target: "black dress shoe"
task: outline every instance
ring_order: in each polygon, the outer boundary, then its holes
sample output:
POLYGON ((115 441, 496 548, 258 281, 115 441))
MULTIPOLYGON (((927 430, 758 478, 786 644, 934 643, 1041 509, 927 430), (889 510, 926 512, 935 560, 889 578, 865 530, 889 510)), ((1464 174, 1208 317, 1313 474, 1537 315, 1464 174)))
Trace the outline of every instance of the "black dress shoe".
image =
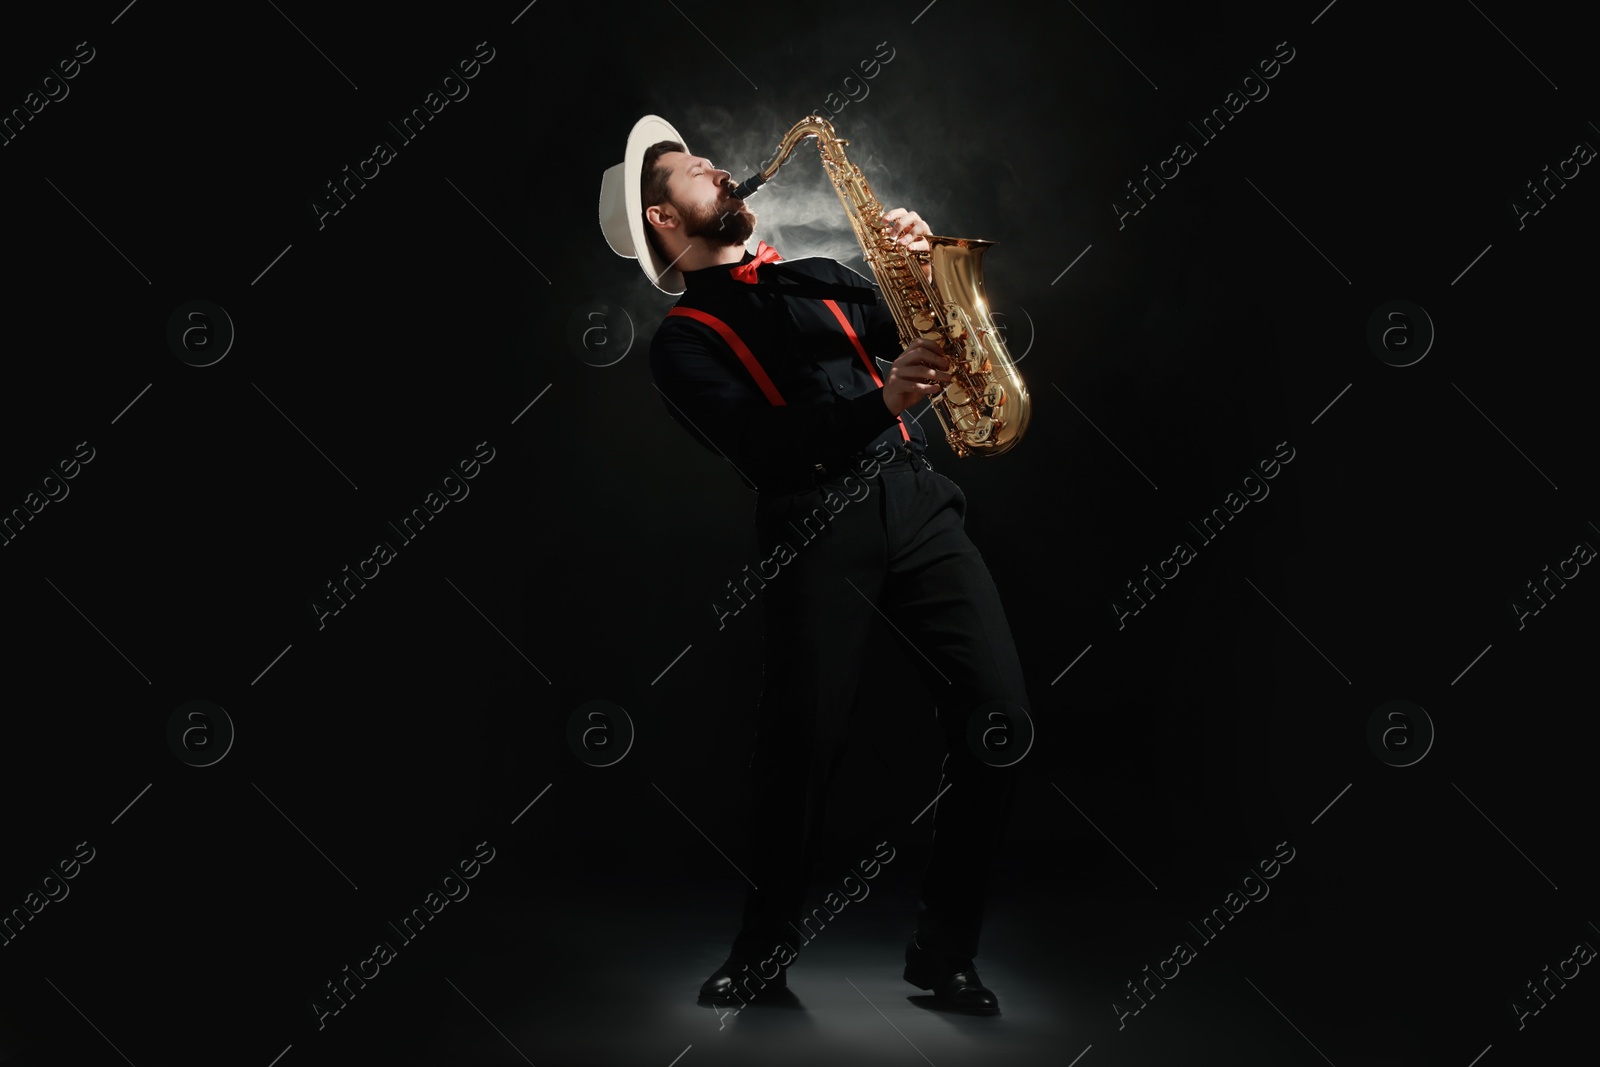
POLYGON ((760 995, 764 987, 786 989, 786 970, 780 967, 775 978, 762 978, 759 969, 760 962, 731 956, 700 986, 700 998, 721 1002, 742 1002, 760 995))
POLYGON ((983 985, 971 959, 950 959, 921 947, 914 941, 907 946, 904 979, 918 988, 933 991, 936 1006, 967 1013, 987 1015, 998 1014, 1000 1010, 996 996, 983 985))

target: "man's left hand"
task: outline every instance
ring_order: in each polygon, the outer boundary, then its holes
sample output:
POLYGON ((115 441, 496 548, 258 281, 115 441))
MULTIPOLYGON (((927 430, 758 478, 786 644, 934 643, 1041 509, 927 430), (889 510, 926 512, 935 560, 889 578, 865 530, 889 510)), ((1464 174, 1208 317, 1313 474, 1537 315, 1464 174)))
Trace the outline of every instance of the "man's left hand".
POLYGON ((883 220, 890 225, 890 236, 912 250, 925 251, 931 247, 924 235, 931 234, 931 228, 917 213, 901 208, 896 208, 884 213, 883 220))

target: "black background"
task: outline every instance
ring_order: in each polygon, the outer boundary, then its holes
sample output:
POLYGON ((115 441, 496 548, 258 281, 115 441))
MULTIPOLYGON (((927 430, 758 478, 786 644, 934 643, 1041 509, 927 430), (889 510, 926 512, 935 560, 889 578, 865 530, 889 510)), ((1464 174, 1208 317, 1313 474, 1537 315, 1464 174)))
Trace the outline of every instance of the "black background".
MULTIPOLYGON (((648 337, 672 301, 606 247, 595 218, 599 184, 641 114, 664 115, 697 151, 744 178, 883 41, 895 54, 833 120, 882 201, 919 211, 938 233, 991 239, 985 278, 1035 407, 1025 444, 1001 459, 932 457, 968 494, 968 528, 1000 586, 1029 681, 1037 731, 994 899, 1012 921, 984 958, 1031 955, 1030 995, 1065 1022, 1063 1045, 921 1048, 935 1062, 1105 1062, 1442 1063, 1542 1062, 1584 1035, 1597 995, 1583 975, 1520 1031, 1509 1002, 1597 930, 1591 869, 1593 603, 1587 567, 1520 628, 1510 599, 1599 533, 1593 474, 1589 256, 1598 199, 1587 166, 1520 228, 1511 204, 1525 183, 1597 139, 1589 44, 1570 17, 1514 6, 1265 5, 1039 6, 1020 1, 742 6, 650 2, 318 10, 144 2, 52 12, 0 35, 0 107, 11 109, 84 39, 96 56, 0 153, 7 267, 1 507, 8 515, 81 440, 95 456, 0 552, 6 614, 2 908, 7 913, 82 840, 97 856, 0 954, 0 1063, 273 1062, 457 1062, 523 1062, 620 1062, 609 1028, 626 1022, 663 1065, 684 1045, 645 1005, 689 1000, 705 967, 670 988, 637 977, 641 956, 724 944, 734 933, 751 713, 760 685, 760 607, 717 625, 710 603, 755 555, 751 494, 671 422, 647 372, 648 337), (1281 840, 1297 850, 1267 903, 1124 1033, 1109 1002, 1281 840), (481 840, 497 851, 465 900, 320 1032, 306 1002, 481 840), (310 603, 484 440, 495 458, 391 565, 320 626, 310 603), (1294 450, 1270 488, 1122 627, 1110 604, 1283 441, 1294 450), (586 767, 566 744, 569 716, 589 699, 625 707, 637 736, 616 766, 586 767), (223 706, 238 735, 220 763, 186 767, 167 744, 168 717, 189 699, 223 706), (191 367, 166 342, 169 317, 191 299, 225 307, 237 337, 220 363, 191 367), (1392 367, 1366 341, 1370 316, 1393 299, 1422 306, 1437 334, 1421 362, 1392 367), (1419 763, 1389 767, 1367 743, 1368 719, 1391 699, 1425 708, 1434 737, 1419 763), (495 57, 411 144, 387 130, 483 40, 495 57), (1282 41, 1294 56, 1210 145, 1188 130, 1282 41), (1198 156, 1120 228, 1112 203, 1181 138, 1198 156), (320 227, 310 202, 383 139, 397 157, 320 227), (572 343, 604 304, 607 347, 572 343), (592 1023, 556 1046, 576 998, 592 1023), (685 925, 680 900, 723 919, 685 925)), ((890 838, 907 849, 884 897, 913 893, 936 785, 940 742, 908 649, 881 629, 818 880, 890 838)), ((787 258, 850 247, 845 218, 801 213, 832 196, 806 146, 750 204, 787 258)), ((708 1025, 682 1063, 723 1055, 708 1025)), ((907 927, 882 897, 870 922, 907 927)))

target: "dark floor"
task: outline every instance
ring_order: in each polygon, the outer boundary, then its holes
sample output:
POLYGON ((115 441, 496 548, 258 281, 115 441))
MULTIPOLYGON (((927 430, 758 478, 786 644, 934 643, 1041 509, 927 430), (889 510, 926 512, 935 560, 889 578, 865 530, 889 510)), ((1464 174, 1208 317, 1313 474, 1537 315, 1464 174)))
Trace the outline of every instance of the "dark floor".
POLYGON ((729 888, 657 897, 650 908, 608 908, 599 896, 568 912, 554 943, 536 916, 526 916, 450 978, 492 1018, 493 1026, 452 991, 439 1007, 428 1062, 505 1063, 602 1064, 718 1064, 1083 1064, 1314 1064, 1361 1065, 1468 1064, 1493 1044, 1482 1064, 1548 1062, 1593 1017, 1593 994, 1577 989, 1517 1030, 1507 1003, 1519 972, 1465 961, 1466 929, 1455 946, 1399 945, 1393 936, 1404 914, 1360 884, 1294 884, 1325 872, 1283 867, 1272 895, 1243 909, 1209 944, 1188 927, 1178 887, 1118 886, 1108 866, 1096 892, 1064 902, 1061 893, 1014 890, 996 905, 976 964, 1003 1007, 998 1017, 972 1017, 940 1010, 900 976, 914 900, 905 892, 883 892, 850 906, 803 948, 788 973, 788 990, 735 1012, 696 1004, 696 988, 726 955, 729 913, 714 900, 729 888), (1180 939, 1196 952, 1138 1013, 1124 986, 1167 957, 1180 939), (1372 937, 1397 946, 1388 957, 1362 952, 1360 943, 1372 937), (606 930, 604 951, 586 950, 587 930, 606 930), (543 938, 547 954, 530 957, 520 946, 543 938), (1119 1020, 1114 1000, 1131 1012, 1119 1020))
MULTIPOLYGON (((123 973, 132 984, 117 1001, 110 955, 91 975, 60 956, 33 957, 65 1001, 50 1018, 10 1019, 0 1042, 5 1067, 168 1062, 432 1064, 535 1065, 882 1064, 1083 1064, 1455 1065, 1554 1062, 1593 1017, 1594 996, 1579 976, 1518 1030, 1509 998, 1547 962, 1556 967, 1585 933, 1527 906, 1468 910, 1456 932, 1437 932, 1454 905, 1447 892, 1420 899, 1416 871, 1403 872, 1410 897, 1393 898, 1369 865, 1361 876, 1316 854, 1334 843, 1307 826, 1291 862, 1281 866, 1266 898, 1247 904, 1208 942, 1194 925, 1227 894, 1226 884, 1148 864, 1161 883, 1155 889, 1109 848, 1081 859, 1073 886, 1037 867, 1001 873, 977 965, 1003 1006, 997 1018, 943 1012, 901 977, 905 941, 916 908, 910 867, 846 908, 799 950, 786 993, 766 996, 738 1011, 697 1004, 696 988, 724 959, 740 897, 737 878, 650 888, 596 875, 578 892, 510 868, 438 918, 440 933, 426 932, 319 1030, 297 1015, 316 976, 313 965, 299 987, 285 990, 282 975, 297 970, 278 946, 274 975, 252 972, 248 957, 269 947, 245 941, 231 954, 236 965, 180 975, 149 961, 123 973), (1194 953, 1140 1010, 1125 988, 1170 956, 1180 940, 1194 953), (1424 906, 1431 914, 1421 929, 1407 923, 1424 906), (17 1029, 38 1035, 24 1047, 17 1029)), ((1483 866, 1476 890, 1535 901, 1537 874, 1480 842, 1462 861, 1483 866)), ((1434 853, 1440 883, 1455 878, 1445 854, 1434 853)))

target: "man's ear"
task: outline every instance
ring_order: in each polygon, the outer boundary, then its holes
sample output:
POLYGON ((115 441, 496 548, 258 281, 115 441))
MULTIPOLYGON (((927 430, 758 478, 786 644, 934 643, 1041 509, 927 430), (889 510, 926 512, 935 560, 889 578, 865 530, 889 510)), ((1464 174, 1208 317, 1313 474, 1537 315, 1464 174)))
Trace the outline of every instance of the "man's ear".
POLYGON ((647 222, 653 225, 669 229, 676 228, 680 222, 669 206, 657 205, 652 205, 645 210, 645 215, 647 222))

